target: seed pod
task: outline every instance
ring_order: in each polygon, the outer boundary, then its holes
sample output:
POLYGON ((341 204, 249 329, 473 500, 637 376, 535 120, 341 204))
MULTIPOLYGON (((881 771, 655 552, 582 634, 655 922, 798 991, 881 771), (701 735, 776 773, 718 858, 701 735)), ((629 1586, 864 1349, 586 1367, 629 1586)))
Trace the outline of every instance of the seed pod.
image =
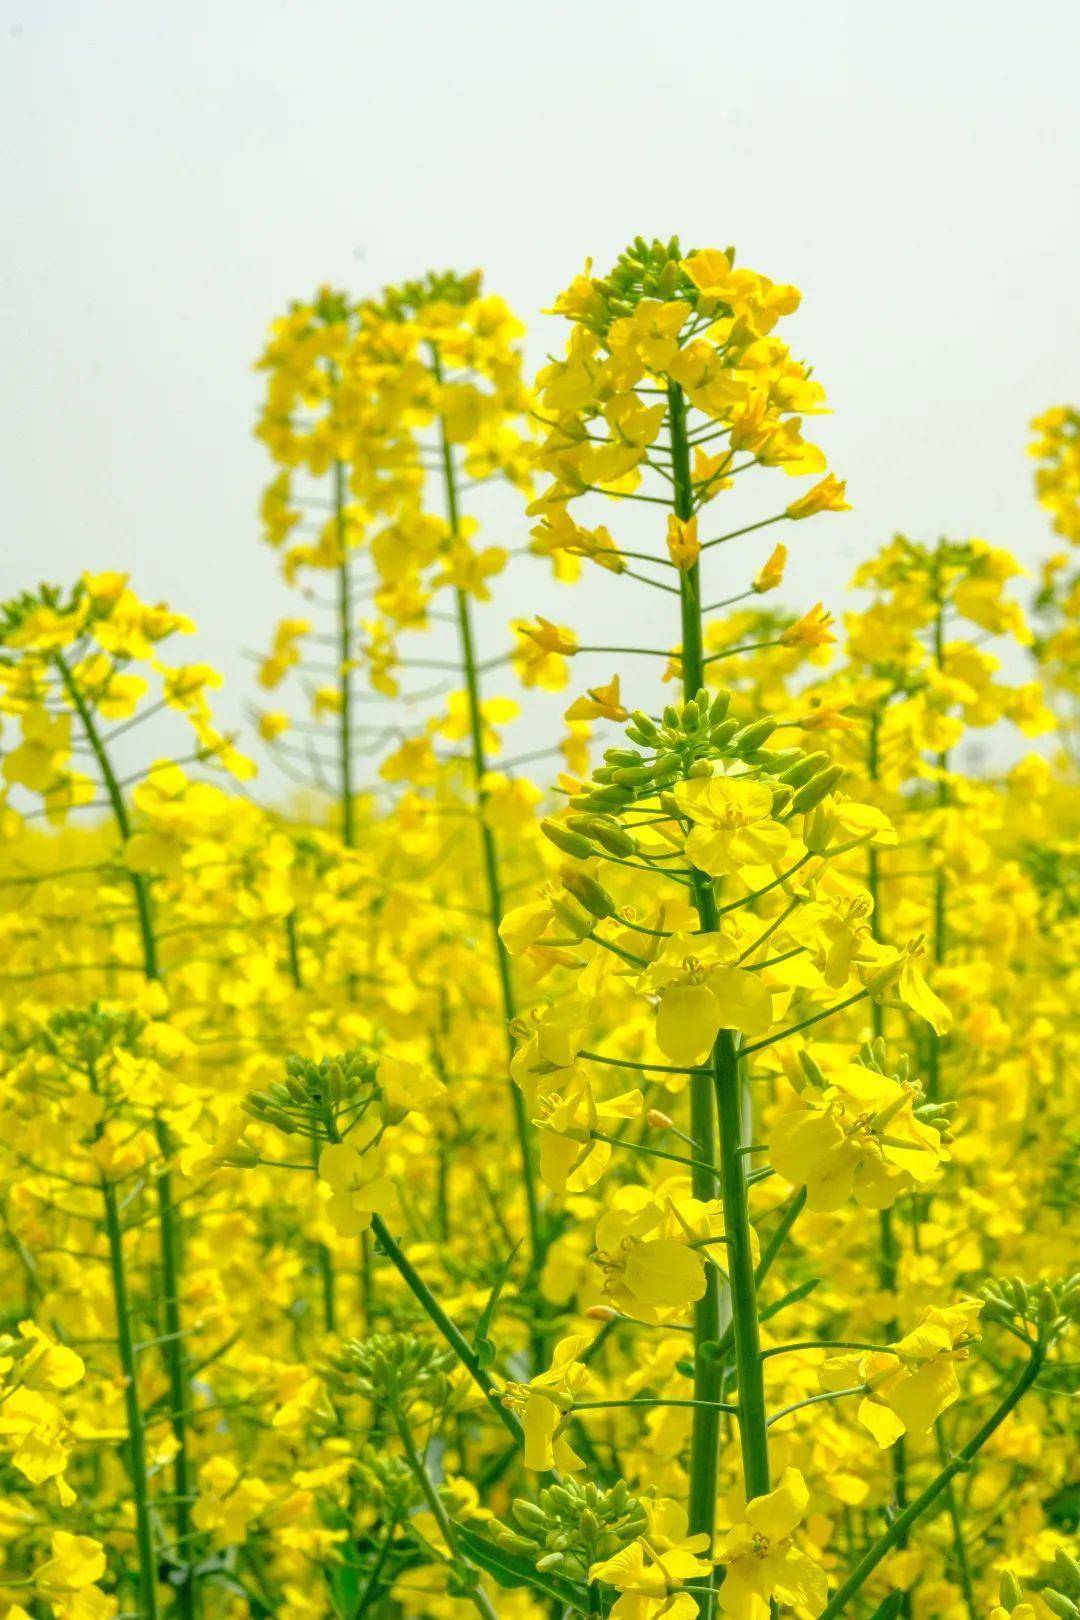
POLYGON ((564 824, 547 818, 541 822, 541 831, 556 847, 578 859, 590 858, 594 852, 593 847, 588 838, 567 828, 564 824))

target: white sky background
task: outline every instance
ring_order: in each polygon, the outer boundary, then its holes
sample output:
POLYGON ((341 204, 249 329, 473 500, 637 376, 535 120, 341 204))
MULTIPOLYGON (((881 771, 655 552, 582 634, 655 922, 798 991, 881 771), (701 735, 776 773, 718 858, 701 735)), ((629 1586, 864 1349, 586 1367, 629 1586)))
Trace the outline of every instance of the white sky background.
MULTIPOLYGON (((0 267, 0 366, 5 524, 0 593, 105 567, 130 570, 138 592, 190 612, 200 627, 182 655, 210 660, 227 674, 226 721, 254 694, 253 670, 239 648, 263 646, 287 602, 272 553, 258 543, 257 501, 269 467, 251 432, 262 382, 250 369, 271 316, 324 281, 363 293, 434 266, 476 267, 530 324, 530 360, 563 346, 564 324, 538 314, 590 254, 602 270, 631 235, 680 233, 686 246, 737 244, 740 262, 801 287, 804 306, 783 333, 815 367, 835 414, 814 425, 857 510, 788 529, 793 558, 783 596, 799 610, 820 597, 839 612, 854 563, 898 528, 920 538, 980 534, 1034 563, 1053 543, 1030 491, 1026 422, 1040 408, 1080 397, 1079 8, 1075 0, 910 0, 902 7, 875 0, 710 0, 464 0, 375 5, 368 0, 0 0, 0 87, 7 241, 0 267)), ((498 651, 509 613, 537 611, 588 629, 589 640, 672 642, 662 598, 590 573, 587 591, 558 588, 528 562, 485 620, 485 647, 498 651)), ((490 541, 518 547, 528 533, 519 505, 501 500, 485 532, 490 541)), ((777 509, 802 487, 777 474, 758 488, 754 516, 777 509)), ((573 691, 609 675, 613 659, 577 666, 573 691)), ((776 534, 737 556, 736 589, 776 534)), ((643 520, 612 505, 608 519, 617 539, 643 520)), ((513 747, 536 743, 536 709, 513 747)), ((657 674, 652 660, 639 666, 643 697, 657 674)))

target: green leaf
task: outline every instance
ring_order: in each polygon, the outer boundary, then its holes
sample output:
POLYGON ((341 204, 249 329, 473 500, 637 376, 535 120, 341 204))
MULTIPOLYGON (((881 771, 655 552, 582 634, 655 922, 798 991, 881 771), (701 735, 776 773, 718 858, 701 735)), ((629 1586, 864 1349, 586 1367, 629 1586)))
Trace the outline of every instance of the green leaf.
POLYGON ((482 1366, 490 1366, 494 1358, 494 1347, 491 1343, 489 1336, 494 1316, 502 1290, 508 1277, 511 1266, 521 1245, 520 1240, 509 1252, 500 1267, 483 1310, 477 1323, 474 1335, 473 1345, 482 1366), (484 1359, 489 1350, 491 1359, 484 1359))
POLYGON ((763 1308, 759 1316, 759 1321, 763 1322, 773 1317, 790 1305, 804 1299, 819 1286, 820 1279, 813 1278, 791 1290, 778 1300, 763 1308))
POLYGON ((455 1526, 455 1534, 462 1551, 471 1562, 491 1575, 502 1588, 513 1589, 528 1586, 563 1604, 570 1604, 580 1608, 587 1606, 587 1587, 548 1571, 540 1572, 532 1562, 508 1552, 465 1527, 455 1526))
POLYGON ((875 1610, 871 1620, 896 1620, 902 1608, 904 1595, 902 1591, 894 1590, 886 1596, 881 1603, 875 1610))

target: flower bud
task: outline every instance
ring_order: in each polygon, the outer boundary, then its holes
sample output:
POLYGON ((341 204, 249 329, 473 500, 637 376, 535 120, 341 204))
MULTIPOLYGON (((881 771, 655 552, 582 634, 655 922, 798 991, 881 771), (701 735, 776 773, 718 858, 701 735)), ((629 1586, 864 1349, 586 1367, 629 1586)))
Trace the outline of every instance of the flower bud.
POLYGON ((674 1121, 667 1114, 656 1108, 650 1108, 646 1115, 646 1120, 651 1128, 659 1130, 668 1130, 674 1128, 674 1121))
POLYGON ((765 716, 739 730, 732 739, 732 748, 740 753, 747 753, 756 750, 771 734, 776 729, 777 721, 770 716, 765 716))
POLYGON ((556 847, 578 859, 586 859, 592 856, 594 852, 592 845, 586 837, 569 829, 562 823, 546 818, 540 824, 541 831, 556 847))
POLYGON ((800 756, 799 760, 781 773, 779 779, 797 788, 807 782, 823 767, 829 764, 829 756, 820 750, 812 753, 800 756))
POLYGON ((795 793, 792 803, 794 813, 804 813, 817 805, 844 776, 843 766, 828 766, 819 771, 795 793))
POLYGON ((615 903, 611 897, 597 881, 586 874, 567 867, 560 874, 561 880, 568 891, 588 912, 598 919, 609 917, 615 913, 615 903))

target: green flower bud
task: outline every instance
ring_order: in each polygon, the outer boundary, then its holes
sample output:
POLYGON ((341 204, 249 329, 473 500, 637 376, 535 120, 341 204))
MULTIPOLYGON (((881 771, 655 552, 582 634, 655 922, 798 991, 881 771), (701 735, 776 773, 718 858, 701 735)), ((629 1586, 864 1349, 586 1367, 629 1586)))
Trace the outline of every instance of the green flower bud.
POLYGON ((564 886, 568 891, 592 916, 601 919, 614 915, 616 908, 612 898, 597 881, 586 874, 572 869, 564 869, 560 875, 564 886))
POLYGON ((1001 1576, 999 1589, 1001 1606, 1010 1610, 1022 1601, 1023 1597, 1021 1586, 1015 1575, 1011 1570, 1004 1570, 1001 1576))
POLYGON ((540 825, 542 833, 560 850, 579 859, 587 859, 594 854, 593 847, 588 838, 579 833, 572 831, 563 824, 548 818, 543 820, 540 825))
POLYGON ((637 854, 637 843, 631 834, 616 823, 596 820, 592 824, 591 831, 596 843, 600 844, 607 853, 624 858, 637 854))
POLYGON ((804 813, 817 805, 844 776, 843 766, 830 766, 818 772, 796 792, 792 801, 792 810, 797 813, 804 813))
POLYGON ((800 756, 799 760, 780 774, 780 780, 797 788, 807 782, 823 767, 829 764, 829 756, 820 750, 812 753, 800 756))
POLYGON ((739 753, 753 752, 767 739, 776 728, 777 722, 770 716, 765 716, 741 729, 732 739, 732 748, 739 753))

